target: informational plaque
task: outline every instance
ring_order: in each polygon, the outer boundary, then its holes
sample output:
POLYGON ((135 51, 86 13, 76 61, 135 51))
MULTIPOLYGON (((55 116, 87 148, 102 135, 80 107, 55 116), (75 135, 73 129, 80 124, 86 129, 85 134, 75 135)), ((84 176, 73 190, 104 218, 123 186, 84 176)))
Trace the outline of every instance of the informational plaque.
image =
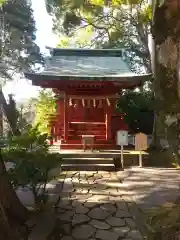
POLYGON ((143 151, 147 150, 148 146, 147 137, 147 135, 142 133, 138 133, 137 135, 136 133, 135 140, 135 150, 138 151, 139 151, 139 165, 141 168, 143 164, 142 163, 142 151, 143 151))
POLYGON ((142 133, 139 133, 135 135, 135 150, 138 151, 142 151, 147 150, 148 146, 147 139, 147 135, 142 133))
POLYGON ((128 144, 128 131, 120 130, 118 131, 117 132, 117 145, 121 146, 124 145, 122 146, 127 146, 128 144))
POLYGON ((119 130, 118 132, 117 130, 117 145, 121 146, 121 161, 122 169, 124 169, 124 165, 123 154, 123 146, 127 146, 128 144, 128 131, 123 130, 119 130))

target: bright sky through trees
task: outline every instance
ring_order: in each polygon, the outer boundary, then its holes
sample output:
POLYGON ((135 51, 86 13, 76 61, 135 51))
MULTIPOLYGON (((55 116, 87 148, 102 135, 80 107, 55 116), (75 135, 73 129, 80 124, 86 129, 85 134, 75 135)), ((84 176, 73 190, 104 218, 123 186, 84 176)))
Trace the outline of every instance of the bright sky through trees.
MULTIPOLYGON (((37 38, 36 41, 37 43, 40 47, 42 51, 46 48, 44 47, 47 46, 55 47, 57 43, 57 39, 55 35, 52 32, 52 21, 51 17, 47 14, 45 6, 45 1, 43 0, 32 0, 32 6, 34 11, 34 15, 36 22, 37 33, 36 34, 37 38)), ((37 94, 37 89, 36 87, 31 85, 31 82, 27 82, 27 80, 18 78, 13 81, 13 82, 9 83, 5 86, 3 90, 6 96, 10 93, 14 94, 17 101, 18 100, 28 98, 37 94)))

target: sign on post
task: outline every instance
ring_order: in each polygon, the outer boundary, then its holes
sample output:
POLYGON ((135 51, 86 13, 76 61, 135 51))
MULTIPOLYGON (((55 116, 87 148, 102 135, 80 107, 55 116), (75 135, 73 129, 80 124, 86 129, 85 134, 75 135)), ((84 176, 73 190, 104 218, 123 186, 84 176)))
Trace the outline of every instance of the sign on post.
POLYGON ((121 146, 121 163, 123 169, 124 167, 123 152, 123 146, 127 146, 128 144, 128 131, 123 130, 119 130, 118 132, 117 130, 117 145, 121 146))
POLYGON ((142 133, 139 133, 135 135, 135 150, 140 152, 139 155, 139 165, 141 168, 143 164, 142 163, 142 151, 143 151, 147 150, 148 146, 147 135, 142 133))

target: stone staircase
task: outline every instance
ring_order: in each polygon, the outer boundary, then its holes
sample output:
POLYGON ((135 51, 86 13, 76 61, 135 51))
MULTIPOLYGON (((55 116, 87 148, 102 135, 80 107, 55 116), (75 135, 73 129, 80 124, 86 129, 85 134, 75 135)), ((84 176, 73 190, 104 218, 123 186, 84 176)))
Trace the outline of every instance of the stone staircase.
MULTIPOLYGON (((60 151, 60 148, 57 146, 54 146, 50 147, 50 152, 58 152, 60 153, 61 165, 61 169, 67 171, 81 171, 79 170, 86 171, 113 171, 121 169, 120 152, 120 150, 114 150, 110 151, 106 150, 102 151, 92 151, 94 152, 88 151, 84 152, 80 150, 64 150, 60 151)), ((125 150, 124 153, 124 165, 125 167, 134 166, 138 166, 139 164, 139 157, 137 153, 127 150, 125 150)), ((147 163, 148 159, 148 155, 144 153, 143 158, 143 163, 147 163)))
POLYGON ((97 153, 98 154, 89 151, 85 152, 77 152, 73 154, 72 155, 70 150, 70 154, 66 153, 66 154, 60 152, 60 149, 58 145, 54 145, 49 148, 49 149, 51 153, 60 153, 60 157, 62 162, 61 169, 61 170, 66 171, 82 170, 83 171, 99 171, 97 170, 106 171, 115 171, 115 167, 113 157, 108 156, 110 155, 103 156, 101 156, 97 153))
POLYGON ((62 158, 63 162, 61 166, 61 169, 64 171, 115 171, 115 167, 113 158, 106 158, 88 157, 83 157, 79 158, 75 157, 71 158, 62 158))

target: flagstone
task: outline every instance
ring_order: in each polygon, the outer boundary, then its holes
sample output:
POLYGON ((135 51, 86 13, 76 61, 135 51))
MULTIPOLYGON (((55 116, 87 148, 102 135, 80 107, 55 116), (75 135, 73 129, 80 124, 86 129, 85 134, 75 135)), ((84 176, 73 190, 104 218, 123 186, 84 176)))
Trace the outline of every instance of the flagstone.
POLYGON ((117 233, 106 230, 98 230, 96 234, 96 238, 102 240, 118 240, 119 236, 117 233))
POLYGON ((94 219, 103 220, 105 220, 110 214, 110 213, 102 209, 97 207, 97 208, 92 209, 88 214, 88 216, 94 219))
POLYGON ((93 219, 90 223, 91 225, 98 229, 105 230, 112 228, 110 226, 110 225, 103 221, 98 221, 100 220, 93 219))
POLYGON ((116 213, 116 217, 121 218, 126 218, 131 217, 131 214, 127 211, 129 210, 121 210, 119 209, 116 213))
POLYGON ((95 233, 96 229, 90 225, 86 224, 87 225, 83 225, 75 227, 72 232, 72 236, 76 239, 78 240, 83 239, 87 239, 91 237, 95 233))
POLYGON ((122 219, 111 216, 112 217, 107 218, 106 221, 107 223, 113 227, 120 226, 124 226, 125 225, 125 221, 122 219))
POLYGON ((63 187, 61 190, 61 199, 58 205, 57 217, 58 217, 60 221, 59 234, 59 238, 63 240, 138 240, 143 240, 141 233, 136 228, 136 224, 131 214, 127 203, 124 197, 122 197, 120 189, 121 184, 116 173, 102 172, 80 172, 73 172, 67 173, 67 177, 62 183, 63 187))
POLYGON ((72 225, 81 224, 88 222, 90 219, 87 215, 83 214, 75 214, 72 220, 72 225))

